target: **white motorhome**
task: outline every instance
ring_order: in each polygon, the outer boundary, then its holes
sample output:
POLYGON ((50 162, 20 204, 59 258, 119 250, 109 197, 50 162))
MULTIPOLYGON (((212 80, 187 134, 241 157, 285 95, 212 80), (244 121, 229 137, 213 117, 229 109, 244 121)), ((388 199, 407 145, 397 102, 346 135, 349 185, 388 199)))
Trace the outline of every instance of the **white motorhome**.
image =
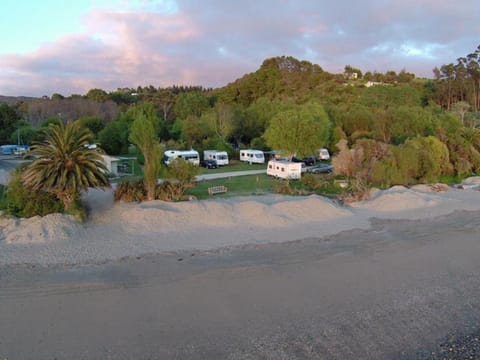
POLYGON ((330 159, 330 155, 328 149, 324 148, 320 149, 319 150, 319 160, 328 160, 330 159))
POLYGON ((229 160, 227 151, 208 150, 204 150, 204 160, 210 159, 211 160, 215 160, 218 166, 227 165, 229 164, 229 160))
POLYGON ((165 151, 164 155, 165 157, 164 163, 168 166, 172 161, 178 158, 181 158, 192 163, 193 164, 197 166, 199 166, 200 163, 199 154, 197 151, 192 149, 193 150, 169 150, 165 151))
POLYGON ((251 149, 242 149, 244 150, 240 150, 240 161, 242 161, 252 163, 258 163, 262 164, 265 163, 265 159, 263 151, 251 149))
POLYGON ((285 160, 269 160, 267 167, 267 175, 273 176, 277 178, 288 179, 300 179, 302 171, 302 163, 298 162, 293 162, 285 160))

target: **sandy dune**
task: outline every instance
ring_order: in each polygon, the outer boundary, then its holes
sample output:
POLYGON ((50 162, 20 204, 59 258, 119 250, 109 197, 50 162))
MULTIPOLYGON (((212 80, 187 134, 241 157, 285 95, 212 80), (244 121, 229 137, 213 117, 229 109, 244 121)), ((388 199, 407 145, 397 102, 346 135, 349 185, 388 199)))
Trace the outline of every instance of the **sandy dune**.
POLYGON ((133 203, 113 202, 112 191, 91 190, 84 198, 91 210, 90 220, 81 225, 68 215, 54 214, 42 218, 20 219, 0 217, 0 264, 32 263, 49 264, 65 263, 77 264, 117 259, 128 256, 184 250, 205 250, 249 244, 275 243, 307 238, 329 236, 346 230, 370 228, 370 218, 393 219, 420 219, 446 215, 458 210, 480 210, 480 194, 473 185, 480 183, 479 178, 470 178, 464 183, 472 185, 464 189, 450 188, 421 185, 411 188, 396 186, 384 191, 374 190, 370 199, 345 206, 321 196, 294 197, 275 195, 243 197, 174 203, 156 201, 137 204, 133 203))

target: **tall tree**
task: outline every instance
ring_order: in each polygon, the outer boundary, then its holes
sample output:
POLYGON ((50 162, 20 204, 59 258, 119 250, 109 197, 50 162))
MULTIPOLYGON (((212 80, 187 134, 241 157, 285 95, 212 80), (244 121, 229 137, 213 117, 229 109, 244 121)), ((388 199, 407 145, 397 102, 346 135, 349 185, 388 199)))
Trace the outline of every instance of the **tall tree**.
POLYGON ((158 130, 157 126, 158 122, 157 118, 144 112, 138 112, 134 121, 131 126, 129 140, 136 145, 143 155, 145 160, 144 169, 144 183, 147 193, 147 200, 155 200, 155 191, 158 179, 158 176, 161 164, 161 147, 157 137, 158 130))
POLYGON ((308 156, 314 154, 316 150, 327 145, 331 127, 331 123, 326 113, 320 104, 311 102, 297 107, 293 109, 280 112, 272 118, 264 136, 267 143, 271 148, 279 150, 290 156, 295 154, 299 157, 308 156))
POLYGON ((0 104, 0 144, 5 144, 9 143, 11 135, 15 131, 17 124, 20 120, 14 108, 6 104, 0 104))
POLYGON ((81 191, 85 191, 90 187, 109 187, 109 181, 106 175, 107 169, 98 151, 83 146, 91 142, 91 133, 85 128, 80 127, 76 122, 65 125, 61 123, 53 124, 47 128, 44 142, 32 144, 31 154, 38 157, 28 166, 23 175, 23 181, 25 186, 35 191, 42 190, 52 193, 63 202, 65 210, 69 210, 79 197, 81 191))
POLYGON ((177 117, 183 120, 190 116, 194 116, 199 117, 202 113, 205 110, 209 107, 209 103, 207 97, 203 93, 199 92, 187 92, 181 94, 178 96, 174 107, 174 111, 177 117))

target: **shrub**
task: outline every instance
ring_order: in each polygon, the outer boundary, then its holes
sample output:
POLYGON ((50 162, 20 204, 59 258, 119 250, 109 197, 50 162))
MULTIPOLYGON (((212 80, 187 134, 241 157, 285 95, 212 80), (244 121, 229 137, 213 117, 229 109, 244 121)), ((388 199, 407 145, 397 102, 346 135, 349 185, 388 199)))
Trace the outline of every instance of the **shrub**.
POLYGON ((22 170, 16 170, 8 185, 5 198, 6 212, 11 215, 27 218, 35 216, 44 216, 51 213, 64 212, 63 204, 54 194, 43 191, 33 191, 25 187, 22 182, 22 170))
POLYGON ((336 175, 352 176, 354 173, 353 155, 353 151, 349 149, 347 140, 342 139, 335 145, 339 151, 337 156, 333 158, 332 163, 336 175))
POLYGON ((322 184, 322 183, 316 175, 309 173, 305 173, 304 175, 303 173, 301 180, 305 187, 312 189, 316 189, 320 187, 322 184))
POLYGON ((171 191, 171 195, 173 200, 180 200, 187 189, 194 186, 195 176, 200 172, 199 167, 194 165, 190 162, 185 160, 178 158, 171 162, 165 172, 165 177, 170 180, 170 184, 174 180, 175 185, 166 185, 163 191, 171 191))
POLYGON ((78 220, 84 222, 87 218, 87 211, 85 206, 78 200, 76 200, 68 210, 65 210, 65 214, 66 213, 73 216, 78 220))
POLYGON ((292 195, 294 192, 289 183, 289 181, 280 180, 276 180, 273 186, 273 192, 277 194, 290 195, 292 195))
POLYGON ((183 195, 183 188, 179 182, 175 181, 167 181, 163 181, 159 186, 157 186, 155 195, 156 199, 167 201, 175 201, 180 199, 183 195))
POLYGON ((360 179, 356 178, 350 178, 348 187, 337 197, 339 201, 345 204, 349 204, 350 203, 367 199, 370 197, 370 189, 364 181, 360 179))
POLYGON ((449 158, 449 152, 447 146, 432 135, 427 137, 419 137, 407 140, 403 145, 399 146, 399 151, 396 152, 396 157, 399 164, 399 171, 401 175, 408 179, 408 182, 437 182, 440 176, 451 174, 452 170, 449 158))
POLYGON ((119 182, 114 192, 114 200, 116 201, 139 202, 146 200, 146 192, 144 184, 143 179, 129 179, 119 182))

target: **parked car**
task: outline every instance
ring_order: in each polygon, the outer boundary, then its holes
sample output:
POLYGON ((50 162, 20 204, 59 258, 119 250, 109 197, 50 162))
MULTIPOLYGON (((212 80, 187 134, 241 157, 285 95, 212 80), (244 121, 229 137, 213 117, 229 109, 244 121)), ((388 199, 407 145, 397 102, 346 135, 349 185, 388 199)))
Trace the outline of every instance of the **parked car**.
POLYGON ((206 160, 202 161, 202 166, 208 169, 217 168, 218 166, 216 160, 210 159, 204 159, 206 160))
POLYGON ((311 156, 310 157, 306 157, 302 159, 302 162, 304 162, 306 166, 313 166, 316 162, 316 161, 315 157, 311 156))
POLYGON ((316 160, 313 156, 309 157, 305 157, 301 159, 295 158, 297 157, 292 157, 292 162, 301 162, 305 164, 307 166, 312 166, 315 164, 316 160))
POLYGON ((318 165, 307 169, 308 172, 313 173, 331 173, 333 170, 333 166, 329 164, 320 164, 318 165))

